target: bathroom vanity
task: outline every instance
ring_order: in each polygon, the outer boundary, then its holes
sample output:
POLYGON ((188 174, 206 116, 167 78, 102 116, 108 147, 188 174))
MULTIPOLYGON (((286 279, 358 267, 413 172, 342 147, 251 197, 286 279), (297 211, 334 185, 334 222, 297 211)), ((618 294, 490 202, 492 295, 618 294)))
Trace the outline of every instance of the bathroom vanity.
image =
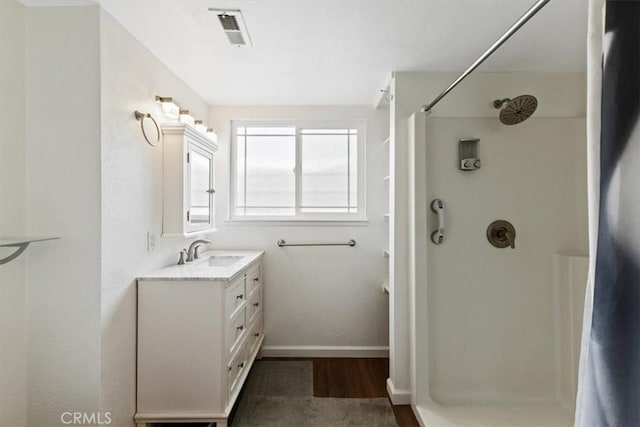
POLYGON ((208 251, 192 263, 167 267, 138 278, 137 383, 137 407, 134 419, 139 427, 164 422, 216 422, 218 427, 226 427, 228 417, 264 340, 263 325, 261 262, 264 252, 256 251, 208 251))

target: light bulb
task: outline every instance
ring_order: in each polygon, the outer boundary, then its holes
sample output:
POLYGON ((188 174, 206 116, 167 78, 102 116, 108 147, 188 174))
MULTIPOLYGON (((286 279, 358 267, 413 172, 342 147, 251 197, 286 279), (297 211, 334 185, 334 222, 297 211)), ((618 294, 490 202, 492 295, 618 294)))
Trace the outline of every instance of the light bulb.
POLYGON ((189 110, 184 109, 180 109, 179 114, 179 121, 182 123, 193 125, 195 124, 195 120, 190 114, 189 110))
POLYGON ((164 115, 170 118, 175 119, 179 119, 180 107, 176 100, 170 97, 166 97, 156 96, 155 99, 161 104, 161 108, 164 115))
POLYGON ((201 132, 204 133, 206 133, 207 129, 206 125, 204 124, 202 120, 195 120, 194 124, 196 129, 201 132))
POLYGON ((212 141, 215 143, 217 143, 217 135, 214 129, 210 128, 206 130, 207 137, 212 141))

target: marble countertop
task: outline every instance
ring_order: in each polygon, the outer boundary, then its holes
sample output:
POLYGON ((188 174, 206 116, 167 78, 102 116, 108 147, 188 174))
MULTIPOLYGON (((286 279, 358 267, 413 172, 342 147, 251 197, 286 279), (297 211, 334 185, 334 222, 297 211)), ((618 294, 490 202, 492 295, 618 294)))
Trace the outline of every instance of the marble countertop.
POLYGON ((232 279, 241 271, 259 259, 264 255, 264 251, 232 250, 212 250, 200 254, 200 259, 190 263, 182 265, 172 265, 138 277, 138 281, 163 280, 173 280, 177 281, 194 280, 218 280, 227 281, 232 279), (227 266, 214 266, 210 265, 210 257, 240 257, 239 260, 227 266))

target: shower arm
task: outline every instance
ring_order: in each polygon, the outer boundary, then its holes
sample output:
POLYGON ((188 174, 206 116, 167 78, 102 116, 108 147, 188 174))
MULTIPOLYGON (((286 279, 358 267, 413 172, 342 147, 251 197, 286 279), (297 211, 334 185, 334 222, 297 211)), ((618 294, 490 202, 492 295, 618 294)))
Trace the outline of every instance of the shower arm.
POLYGON ((535 4, 528 9, 506 32, 483 53, 474 63, 455 80, 429 104, 425 105, 421 108, 421 112, 429 114, 432 108, 438 103, 454 88, 480 65, 500 47, 527 22, 551 0, 538 0, 535 4))

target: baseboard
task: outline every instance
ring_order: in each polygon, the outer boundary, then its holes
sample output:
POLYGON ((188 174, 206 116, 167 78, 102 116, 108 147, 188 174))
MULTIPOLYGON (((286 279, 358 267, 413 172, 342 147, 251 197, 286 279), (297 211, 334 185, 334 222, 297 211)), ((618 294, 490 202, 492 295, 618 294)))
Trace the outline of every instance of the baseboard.
POLYGON ((395 405, 407 405, 411 404, 411 392, 408 390, 400 389, 396 389, 393 384, 391 377, 386 380, 387 392, 391 401, 395 405))
POLYGON ((323 358, 382 358, 389 357, 389 348, 386 346, 263 346, 261 352, 261 357, 323 358))

